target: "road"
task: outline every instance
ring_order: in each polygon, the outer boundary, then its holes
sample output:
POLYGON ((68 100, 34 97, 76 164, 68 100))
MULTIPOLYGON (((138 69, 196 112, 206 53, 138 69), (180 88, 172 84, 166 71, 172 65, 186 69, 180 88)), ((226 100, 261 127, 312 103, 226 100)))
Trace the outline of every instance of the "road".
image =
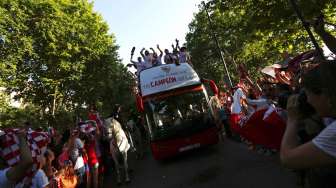
MULTIPOLYGON (((279 155, 266 156, 259 154, 254 151, 249 151, 246 145, 229 140, 225 141, 217 145, 190 152, 167 161, 161 162, 156 161, 151 157, 150 153, 142 160, 131 159, 130 164, 133 170, 132 181, 130 184, 124 184, 119 187, 140 188, 144 187, 147 188, 190 188, 209 188, 213 187, 238 188, 295 188, 295 175, 288 170, 283 168, 279 163, 279 155)), ((110 176, 103 187, 117 187, 114 176, 110 176)))

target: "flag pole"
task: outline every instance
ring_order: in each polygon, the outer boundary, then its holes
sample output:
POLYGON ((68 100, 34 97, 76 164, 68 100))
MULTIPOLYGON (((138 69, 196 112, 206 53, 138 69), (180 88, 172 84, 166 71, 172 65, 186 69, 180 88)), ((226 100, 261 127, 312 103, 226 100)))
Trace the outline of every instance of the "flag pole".
POLYGON ((218 50, 220 54, 221 60, 224 66, 227 78, 232 89, 233 86, 230 75, 229 74, 229 73, 226 62, 224 58, 224 56, 219 44, 219 42, 216 34, 213 29, 213 26, 211 18, 206 5, 204 1, 202 1, 202 3, 203 5, 208 18, 210 28, 212 35, 213 38, 216 44, 218 50))

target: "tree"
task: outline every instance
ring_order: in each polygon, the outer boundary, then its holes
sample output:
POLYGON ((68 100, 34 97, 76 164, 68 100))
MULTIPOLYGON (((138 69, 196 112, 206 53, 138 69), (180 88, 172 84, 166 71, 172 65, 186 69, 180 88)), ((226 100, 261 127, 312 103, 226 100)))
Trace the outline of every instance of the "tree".
POLYGON ((100 103, 108 112, 115 101, 132 101, 133 96, 129 92, 134 81, 131 75, 120 61, 117 53, 118 47, 115 41, 115 37, 108 32, 108 26, 101 16, 93 11, 93 4, 83 0, 37 0, 25 1, 15 0, 2 0, 0 4, 0 67, 1 75, 0 84, 7 88, 7 92, 18 92, 17 98, 22 98, 27 102, 40 108, 45 115, 53 115, 62 111, 74 112, 83 106, 92 103, 100 103))
MULTIPOLYGON (((213 24, 213 29, 218 35, 221 48, 224 52, 226 61, 228 62, 231 75, 237 82, 237 75, 236 64, 244 63, 253 77, 257 76, 260 72, 260 68, 268 64, 281 60, 280 55, 283 51, 288 51, 292 54, 296 54, 312 48, 311 42, 291 6, 288 0, 282 0, 278 1, 274 0, 269 1, 259 0, 246 0, 242 1, 234 0, 230 1, 218 0, 220 1, 210 0, 207 4, 213 24)), ((219 81, 223 79, 224 75, 223 66, 219 59, 219 54, 210 34, 211 32, 205 12, 201 5, 199 11, 195 16, 189 27, 190 30, 186 37, 187 42, 187 46, 191 53, 194 65, 201 75, 219 81)), ((320 1, 309 0, 298 2, 306 19, 309 20, 317 16, 322 12, 327 20, 335 21, 335 14, 336 6, 332 0, 324 0, 320 1)))

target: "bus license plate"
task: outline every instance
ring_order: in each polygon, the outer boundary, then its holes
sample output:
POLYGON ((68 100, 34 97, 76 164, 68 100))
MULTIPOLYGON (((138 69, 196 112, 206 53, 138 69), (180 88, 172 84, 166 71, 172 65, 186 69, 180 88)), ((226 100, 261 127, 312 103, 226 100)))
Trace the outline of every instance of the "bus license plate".
POLYGON ((198 148, 200 147, 200 143, 196 143, 198 144, 194 144, 183 147, 179 149, 179 152, 182 152, 193 149, 198 148))

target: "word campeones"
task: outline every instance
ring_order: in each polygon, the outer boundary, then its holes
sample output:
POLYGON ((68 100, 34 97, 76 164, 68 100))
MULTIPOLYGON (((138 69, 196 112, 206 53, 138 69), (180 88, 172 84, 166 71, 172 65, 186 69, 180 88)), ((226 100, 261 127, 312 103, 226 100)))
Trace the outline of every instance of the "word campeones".
POLYGON ((156 80, 142 86, 143 89, 147 89, 156 87, 160 87, 165 86, 178 82, 181 82, 179 83, 189 80, 191 80, 197 77, 197 75, 182 75, 184 76, 173 77, 175 76, 168 77, 161 79, 156 80))

